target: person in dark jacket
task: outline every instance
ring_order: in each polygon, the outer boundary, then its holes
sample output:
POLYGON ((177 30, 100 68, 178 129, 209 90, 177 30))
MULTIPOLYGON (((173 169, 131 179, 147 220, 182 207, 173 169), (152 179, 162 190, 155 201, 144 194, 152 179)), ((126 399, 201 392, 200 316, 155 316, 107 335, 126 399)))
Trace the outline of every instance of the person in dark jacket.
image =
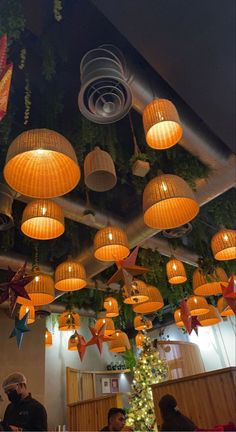
POLYGON ((125 425, 125 412, 123 409, 114 407, 115 408, 111 408, 108 412, 108 425, 104 427, 101 430, 101 432, 110 431, 122 431, 125 425))
POLYGON ((161 427, 161 431, 177 431, 175 432, 184 431, 193 431, 197 429, 197 427, 190 419, 185 416, 178 410, 177 405, 177 400, 171 395, 167 394, 163 396, 159 402, 159 405, 163 422, 161 427))
POLYGON ((10 402, 6 409, 3 420, 3 423, 5 430, 11 430, 15 432, 20 431, 47 431, 47 414, 43 405, 33 398, 27 389, 25 376, 21 373, 17 372, 8 376, 3 382, 2 386, 10 402))

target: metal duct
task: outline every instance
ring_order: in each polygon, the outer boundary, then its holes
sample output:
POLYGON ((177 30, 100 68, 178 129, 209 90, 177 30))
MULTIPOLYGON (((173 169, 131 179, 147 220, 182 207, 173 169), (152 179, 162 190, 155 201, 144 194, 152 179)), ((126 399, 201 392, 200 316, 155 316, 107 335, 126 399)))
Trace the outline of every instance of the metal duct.
POLYGON ((5 231, 12 227, 14 224, 12 213, 12 208, 13 200, 15 193, 7 185, 0 183, 0 231, 5 231))

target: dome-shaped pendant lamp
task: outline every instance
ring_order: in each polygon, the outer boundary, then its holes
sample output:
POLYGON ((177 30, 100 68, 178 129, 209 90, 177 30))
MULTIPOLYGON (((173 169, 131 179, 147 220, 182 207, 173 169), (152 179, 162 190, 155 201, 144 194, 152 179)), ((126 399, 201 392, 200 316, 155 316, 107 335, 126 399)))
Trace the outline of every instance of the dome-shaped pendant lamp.
POLYGON ((19 312, 19 318, 20 320, 24 317, 27 312, 29 312, 27 323, 27 324, 31 324, 35 322, 35 310, 33 304, 29 305, 21 305, 19 312))
POLYGON ((128 304, 132 304, 143 303, 143 302, 149 300, 148 296, 146 292, 146 283, 141 280, 137 279, 134 279, 131 284, 132 285, 130 295, 128 289, 124 284, 123 290, 125 294, 124 303, 128 304))
POLYGON ((142 348, 142 344, 145 337, 143 333, 139 332, 136 336, 135 339, 135 343, 137 348, 141 349, 142 348))
POLYGON ((183 323, 181 315, 181 311, 180 309, 176 309, 174 313, 174 317, 175 323, 177 327, 181 327, 180 328, 185 326, 184 321, 183 323))
POLYGON ((114 323, 112 319, 107 317, 103 317, 105 318, 101 318, 97 319, 96 323, 95 324, 95 330, 98 332, 104 324, 106 325, 104 335, 110 337, 108 336, 112 336, 115 332, 115 327, 114 323))
POLYGON ((126 351, 126 349, 129 350, 130 348, 130 343, 127 334, 119 330, 115 330, 117 331, 113 334, 111 341, 109 343, 109 350, 110 352, 114 352, 121 353, 126 351))
POLYGON ((209 311, 209 306, 205 298, 200 296, 190 296, 187 301, 187 305, 190 311, 191 316, 199 316, 205 314, 207 314, 209 311))
POLYGON ((40 240, 48 240, 56 238, 60 236, 64 233, 64 216, 63 211, 59 205, 52 201, 43 199, 41 200, 36 200, 29 203, 25 208, 23 212, 21 227, 22 232, 28 237, 40 240))
POLYGON ((156 149, 161 150, 169 148, 173 146, 179 142, 182 136, 183 131, 177 111, 174 105, 171 101, 164 99, 160 99, 154 98, 145 108, 143 114, 143 123, 147 144, 152 148, 156 149))
POLYGON ((195 199, 193 191, 190 187, 182 178, 175 175, 167 174, 161 174, 154 178, 146 186, 143 195, 143 201, 144 221, 146 225, 156 229, 169 229, 178 227, 185 224, 195 218, 199 211, 199 206, 195 199))
POLYGON ((110 318, 115 317, 119 315, 119 312, 118 303, 116 299, 112 297, 107 297, 104 301, 104 309, 106 309, 106 317, 110 318))
POLYGON ((68 350, 72 351, 76 351, 77 349, 77 345, 79 340, 77 331, 76 330, 72 336, 71 335, 68 341, 68 350))
POLYGON ((116 226, 108 226, 101 229, 96 233, 94 240, 94 254, 95 258, 101 261, 118 261, 125 258, 129 255, 129 250, 127 237, 124 231, 120 228, 116 226))
POLYGON ((133 311, 137 313, 145 314, 146 313, 150 313, 158 310, 164 306, 164 302, 161 294, 159 290, 155 287, 150 285, 146 285, 146 295, 147 293, 149 300, 139 304, 133 305, 133 311))
POLYGON ((211 247, 213 255, 215 259, 220 261, 236 259, 236 231, 234 230, 227 229, 223 228, 212 237, 211 242, 211 247))
POLYGON ((27 284, 25 288, 30 298, 30 302, 28 299, 21 297, 17 297, 17 303, 22 304, 27 306, 31 304, 31 301, 34 306, 38 306, 45 305, 51 303, 54 299, 55 295, 54 286, 54 282, 51 276, 41 273, 39 269, 35 269, 35 276, 33 280, 28 284, 27 284))
POLYGON ((226 317, 228 316, 235 315, 233 310, 232 309, 228 304, 223 296, 219 298, 217 302, 217 308, 219 312, 222 317, 226 317))
POLYGON ((52 338, 52 333, 46 329, 45 334, 45 347, 51 347, 53 345, 52 338))
POLYGON ((141 315, 137 315, 134 319, 134 326, 135 330, 148 330, 152 328, 153 326, 151 320, 145 318, 141 315))
POLYGON ((193 277, 192 281, 194 294, 199 295, 205 296, 216 295, 223 292, 222 291, 221 285, 226 286, 228 285, 228 278, 223 268, 217 267, 213 274, 205 275, 201 269, 197 267, 193 273, 193 277))
POLYGON ((218 311, 217 308, 212 305, 208 305, 209 310, 207 314, 201 315, 198 317, 199 321, 202 326, 210 326, 214 325, 219 324, 222 320, 218 311))
POLYGON ((61 331, 65 331, 78 330, 80 327, 80 316, 79 314, 72 311, 66 311, 60 315, 58 320, 59 330, 61 331))
POLYGON ((69 141, 60 134, 52 130, 44 129, 34 129, 21 133, 11 144, 7 153, 6 163, 4 169, 4 176, 7 183, 16 191, 24 195, 36 198, 50 198, 66 194, 75 188, 80 178, 80 170, 75 152, 69 141))
POLYGON ((167 262, 166 266, 166 270, 169 284, 181 284, 187 281, 187 278, 184 266, 182 262, 173 257, 167 262))
POLYGON ((85 287, 87 283, 86 280, 86 275, 85 270, 83 265, 78 262, 71 260, 67 260, 59 265, 56 269, 55 274, 55 289, 62 291, 74 291, 79 290, 85 287))
POLYGON ((104 192, 109 190, 113 188, 116 184, 117 180, 115 168, 114 163, 110 154, 102 150, 98 147, 94 147, 96 148, 87 155, 84 162, 84 177, 86 186, 90 189, 97 192, 104 192))

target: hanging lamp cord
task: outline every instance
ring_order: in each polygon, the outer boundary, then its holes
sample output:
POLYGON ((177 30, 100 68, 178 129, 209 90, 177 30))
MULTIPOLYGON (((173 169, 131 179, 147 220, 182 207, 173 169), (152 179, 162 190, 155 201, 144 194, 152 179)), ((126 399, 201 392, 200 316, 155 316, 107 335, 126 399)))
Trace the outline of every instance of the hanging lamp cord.
POLYGON ((140 150, 138 146, 136 137, 135 133, 134 128, 132 117, 130 112, 129 111, 128 118, 129 116, 129 120, 132 136, 134 147, 134 153, 135 155, 141 152, 140 151, 140 150))

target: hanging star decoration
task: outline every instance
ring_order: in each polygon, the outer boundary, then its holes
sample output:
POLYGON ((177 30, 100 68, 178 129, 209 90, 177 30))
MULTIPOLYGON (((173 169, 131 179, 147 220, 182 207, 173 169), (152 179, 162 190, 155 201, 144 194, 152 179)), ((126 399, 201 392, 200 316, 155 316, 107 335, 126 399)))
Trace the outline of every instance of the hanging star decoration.
POLYGON ((34 275, 25 276, 26 268, 26 261, 15 273, 9 266, 8 271, 9 282, 5 282, 0 284, 0 291, 3 291, 0 295, 0 304, 9 299, 9 308, 12 315, 17 301, 17 296, 22 297, 30 300, 30 298, 26 290, 25 291, 25 286, 34 279, 34 275))
POLYGON ((186 300, 182 300, 181 302, 180 309, 181 318, 183 322, 188 333, 190 334, 192 330, 192 325, 191 314, 187 304, 187 302, 186 300))
POLYGON ((10 88, 13 69, 13 65, 11 64, 6 64, 7 41, 7 36, 5 33, 0 39, 0 121, 2 120, 5 115, 7 111, 7 108, 10 88))
POLYGON ((16 337, 17 345, 19 349, 20 349, 24 333, 30 331, 28 326, 27 323, 29 315, 29 311, 22 317, 24 318, 20 319, 17 317, 15 317, 15 325, 13 330, 9 338, 16 337))
POLYGON ((92 334, 92 338, 87 342, 87 346, 93 345, 96 344, 100 353, 101 354, 103 350, 103 343, 111 340, 111 337, 105 336, 105 334, 106 324, 102 324, 104 325, 97 331, 95 328, 89 327, 92 334))
POLYGON ((192 316, 191 319, 191 330, 190 335, 193 330, 194 330, 197 336, 198 336, 198 327, 202 325, 201 324, 197 316, 192 316))
POLYGON ((135 275, 139 275, 148 272, 149 270, 148 268, 136 265, 136 261, 139 249, 138 245, 133 251, 125 260, 121 260, 116 262, 117 270, 113 275, 108 281, 107 284, 110 285, 110 284, 121 280, 125 280, 124 271, 125 270, 130 274, 134 276, 135 275))
POLYGON ((87 345, 85 340, 84 337, 78 334, 78 339, 77 348, 78 352, 81 362, 82 362, 84 356, 86 351, 86 347, 87 345))
POLYGON ((221 284, 222 293, 228 305, 233 311, 236 316, 236 286, 235 275, 232 275, 227 286, 226 287, 221 284))

